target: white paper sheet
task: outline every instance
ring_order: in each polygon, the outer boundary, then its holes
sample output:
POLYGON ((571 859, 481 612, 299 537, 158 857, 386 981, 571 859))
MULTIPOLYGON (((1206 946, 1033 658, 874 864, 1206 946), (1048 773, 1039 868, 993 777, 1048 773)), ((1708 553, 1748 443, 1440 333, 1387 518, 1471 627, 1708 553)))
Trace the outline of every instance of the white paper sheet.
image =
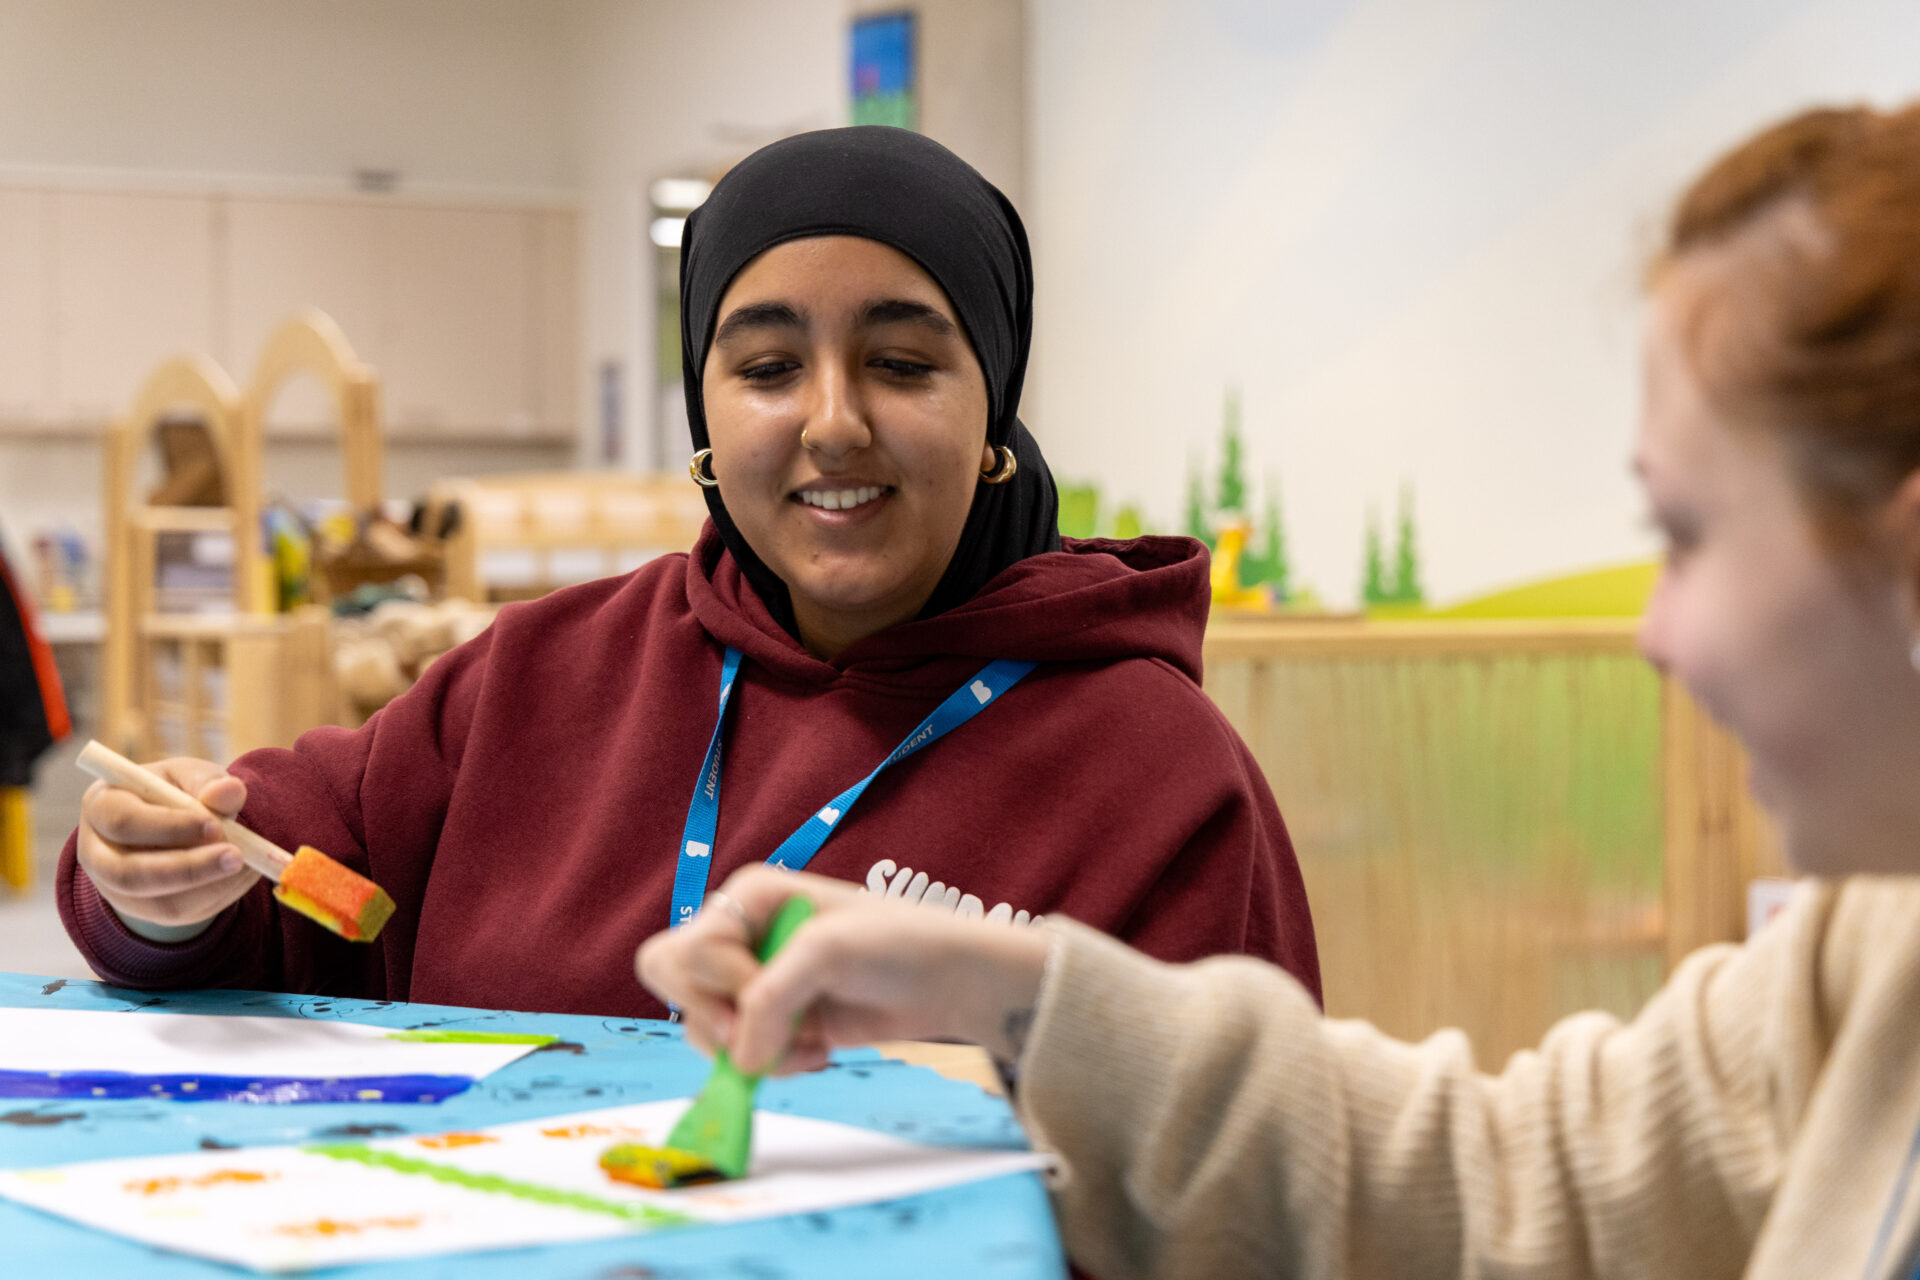
POLYGON ((587 1240, 635 1232, 811 1212, 898 1198, 964 1182, 1044 1167, 1045 1157, 1030 1152, 940 1148, 904 1141, 844 1124, 757 1112, 753 1164, 746 1179, 656 1193, 613 1181, 597 1165, 602 1151, 620 1141, 659 1144, 689 1103, 678 1099, 496 1126, 468 1133, 397 1138, 344 1146, 261 1148, 90 1162, 0 1173, 0 1195, 64 1217, 160 1247, 265 1271, 302 1269, 412 1256, 587 1240), (490 1176, 513 1185, 487 1190, 462 1180, 490 1176))
POLYGON ((76 1075, 105 1072, 164 1077, 192 1075, 329 1080, 359 1077, 462 1076, 478 1079, 538 1048, 530 1043, 449 1043, 396 1039, 397 1029, 342 1021, 311 1019, 0 1007, 0 1072, 76 1075))

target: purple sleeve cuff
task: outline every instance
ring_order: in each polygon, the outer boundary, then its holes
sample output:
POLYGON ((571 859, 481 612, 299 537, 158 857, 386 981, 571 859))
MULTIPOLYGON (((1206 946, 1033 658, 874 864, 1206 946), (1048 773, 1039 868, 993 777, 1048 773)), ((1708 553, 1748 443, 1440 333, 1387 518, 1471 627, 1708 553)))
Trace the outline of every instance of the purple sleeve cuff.
POLYGON ((107 983, 138 989, 154 989, 220 985, 222 963, 230 954, 230 945, 245 899, 227 908, 199 935, 183 943, 165 944, 143 938, 128 929, 77 863, 74 835, 70 835, 61 856, 56 882, 56 899, 65 929, 94 972, 107 983))

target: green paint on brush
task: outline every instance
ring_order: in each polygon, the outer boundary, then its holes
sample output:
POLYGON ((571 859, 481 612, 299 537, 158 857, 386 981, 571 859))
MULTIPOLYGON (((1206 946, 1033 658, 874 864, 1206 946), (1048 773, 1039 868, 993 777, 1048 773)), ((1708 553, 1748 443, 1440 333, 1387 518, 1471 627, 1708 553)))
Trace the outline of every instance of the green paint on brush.
POLYGON ((363 1144, 321 1144, 301 1148, 308 1153, 429 1179, 483 1193, 504 1195, 534 1203, 615 1217, 634 1226, 648 1229, 692 1225, 696 1221, 686 1215, 648 1205, 619 1202, 494 1175, 476 1173, 450 1165, 373 1149, 363 1144))
POLYGON ((385 1038, 392 1040, 425 1043, 470 1044, 526 1044, 540 1046, 556 1042, 558 1037, 553 1035, 470 1031, 425 1030, 391 1031, 385 1038))
MULTIPOLYGON (((761 1076, 744 1074, 734 1066, 725 1048, 715 1054, 713 1069, 706 1086, 669 1135, 665 1146, 698 1156, 727 1178, 736 1179, 745 1175, 750 1159, 754 1102, 761 1076)), ((812 901, 797 895, 788 899, 775 914, 757 951, 761 964, 767 963, 814 912, 812 901)))

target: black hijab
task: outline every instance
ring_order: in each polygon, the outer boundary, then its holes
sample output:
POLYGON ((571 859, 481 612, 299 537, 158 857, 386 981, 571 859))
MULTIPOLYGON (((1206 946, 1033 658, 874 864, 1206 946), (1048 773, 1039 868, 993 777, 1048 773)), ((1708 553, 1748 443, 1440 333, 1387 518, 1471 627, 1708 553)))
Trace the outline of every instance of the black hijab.
MULTIPOLYGON (((726 288, 751 259, 779 243, 812 236, 853 235, 883 243, 907 255, 941 287, 953 306, 984 374, 989 401, 988 443, 1012 448, 1019 466, 1015 478, 998 486, 979 483, 955 553, 920 616, 932 616, 966 601, 1009 565, 1029 556, 1059 549, 1056 488, 1039 448, 1017 417, 1032 331, 1032 266, 1024 228, 1010 201, 965 162, 933 140, 905 129, 858 126, 800 134, 766 146, 733 167, 684 225, 681 263, 681 332, 685 396, 694 448, 710 446, 701 388, 704 367, 726 288)), ((787 587, 741 536, 717 488, 705 489, 707 506, 726 546, 770 612, 790 634, 798 635, 787 587)))

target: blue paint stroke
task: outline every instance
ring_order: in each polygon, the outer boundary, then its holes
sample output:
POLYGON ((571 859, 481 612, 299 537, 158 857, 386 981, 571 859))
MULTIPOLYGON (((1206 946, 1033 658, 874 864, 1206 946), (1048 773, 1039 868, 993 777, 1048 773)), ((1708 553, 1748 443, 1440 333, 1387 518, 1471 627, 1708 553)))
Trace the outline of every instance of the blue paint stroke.
POLYGON ((258 1077, 197 1074, 143 1074, 103 1071, 60 1073, 0 1070, 0 1098, 69 1099, 106 1098, 279 1104, 302 1103, 437 1103, 471 1088, 473 1077, 458 1075, 359 1076, 336 1078, 258 1077))

